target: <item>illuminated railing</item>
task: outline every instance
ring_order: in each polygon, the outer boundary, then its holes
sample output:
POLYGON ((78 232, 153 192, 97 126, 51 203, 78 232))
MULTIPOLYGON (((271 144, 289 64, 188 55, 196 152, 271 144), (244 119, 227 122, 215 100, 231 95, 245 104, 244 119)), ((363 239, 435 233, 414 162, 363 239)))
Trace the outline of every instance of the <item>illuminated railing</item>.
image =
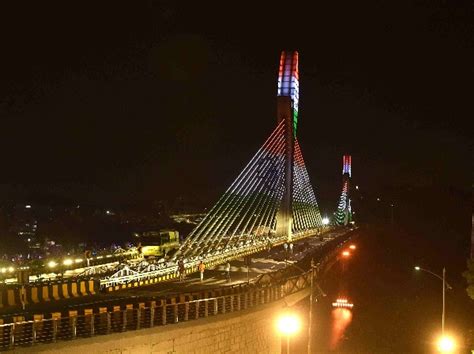
MULTIPOLYGON (((197 271, 198 264, 201 260, 208 266, 214 266, 220 264, 255 253, 262 251, 268 248, 268 240, 259 240, 234 248, 230 248, 222 250, 217 250, 210 254, 192 259, 186 261, 185 266, 188 273, 197 271)), ((111 275, 100 280, 100 284, 101 288, 107 288, 115 286, 154 279, 165 279, 168 275, 177 276, 178 272, 178 265, 171 263, 166 264, 159 268, 149 271, 136 271, 127 267, 122 269, 111 275)), ((308 237, 321 232, 321 229, 315 229, 293 234, 293 241, 299 240, 303 238, 308 237)), ((283 244, 288 241, 286 237, 282 237, 277 239, 272 239, 272 247, 283 244)), ((329 227, 325 228, 329 231, 329 227)))
POLYGON ((199 299, 188 296, 188 300, 184 302, 185 296, 180 296, 181 302, 177 297, 155 301, 141 302, 119 306, 103 307, 92 309, 86 309, 80 314, 71 310, 68 316, 63 316, 59 313, 52 314, 51 318, 22 321, 22 320, 0 325, 0 350, 11 350, 20 346, 32 346, 63 341, 155 327, 211 317, 257 307, 261 305, 271 303, 310 287, 311 277, 317 278, 324 273, 326 267, 334 257, 340 253, 339 249, 346 240, 333 246, 319 261, 316 265, 313 272, 311 270, 296 276, 289 276, 282 272, 283 278, 273 277, 268 274, 261 275, 255 282, 241 284, 215 289, 217 296, 205 297, 205 292, 199 299))
POLYGON ((225 295, 167 304, 166 300, 126 305, 122 307, 116 305, 111 312, 102 307, 93 312, 64 317, 57 315, 53 318, 37 320, 23 321, 0 325, 0 350, 6 350, 13 349, 18 346, 28 346, 95 336, 153 327, 210 317, 243 310, 276 301, 285 296, 309 286, 310 272, 299 276, 290 278, 280 284, 270 284, 263 286, 250 285, 235 288, 236 292, 225 295))

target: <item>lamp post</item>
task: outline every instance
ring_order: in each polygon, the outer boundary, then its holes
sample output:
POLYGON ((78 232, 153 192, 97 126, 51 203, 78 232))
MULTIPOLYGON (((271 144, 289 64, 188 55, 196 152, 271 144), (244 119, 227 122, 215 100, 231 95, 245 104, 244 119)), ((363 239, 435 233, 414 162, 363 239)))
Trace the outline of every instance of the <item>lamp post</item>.
MULTIPOLYGON (((311 336, 312 328, 312 323, 313 301, 314 278, 315 275, 314 270, 317 268, 314 264, 314 260, 312 257, 311 262, 311 268, 310 273, 311 271, 310 284, 310 301, 309 310, 308 337, 308 341, 307 348, 308 354, 310 354, 312 350, 311 336)), ((297 265, 291 263, 287 263, 287 264, 296 268, 302 272, 302 273, 306 273, 308 271, 306 271, 297 265)), ((318 284, 316 284, 316 285, 323 296, 327 296, 318 284)))
POLYGON ((445 274, 446 272, 445 267, 443 267, 442 276, 439 275, 427 269, 422 268, 418 266, 415 266, 414 269, 418 271, 423 271, 428 273, 432 275, 441 280, 443 285, 442 292, 442 335, 444 335, 445 319, 445 294, 446 286, 449 290, 453 288, 446 282, 445 278, 445 274))
POLYGON ((281 334, 286 336, 287 344, 287 354, 291 353, 290 352, 290 336, 294 334, 298 331, 300 327, 300 323, 299 319, 295 314, 291 313, 286 313, 279 318, 277 324, 278 329, 281 334))

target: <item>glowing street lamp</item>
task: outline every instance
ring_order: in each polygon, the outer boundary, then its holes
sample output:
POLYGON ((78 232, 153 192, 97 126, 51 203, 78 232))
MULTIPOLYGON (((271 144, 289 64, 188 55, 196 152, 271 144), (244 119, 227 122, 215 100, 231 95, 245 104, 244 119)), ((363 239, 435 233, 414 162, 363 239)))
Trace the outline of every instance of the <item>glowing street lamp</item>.
POLYGON ((428 273, 432 275, 441 280, 443 284, 442 295, 442 338, 444 338, 445 317, 445 292, 446 288, 451 289, 453 288, 447 283, 445 279, 445 275, 446 271, 444 266, 443 269, 442 276, 439 275, 429 270, 422 268, 418 266, 415 266, 414 269, 418 271, 423 271, 428 273))
POLYGON ((342 256, 346 258, 350 256, 350 252, 346 250, 347 251, 343 251, 342 254, 342 256))
POLYGON ((437 341, 437 350, 441 353, 453 353, 456 349, 456 343, 453 337, 446 335, 442 335, 437 341))
POLYGON ((325 226, 329 224, 329 219, 328 217, 324 217, 323 219, 322 217, 322 224, 325 226))
POLYGON ((355 250, 356 248, 357 247, 353 244, 352 243, 349 247, 350 249, 355 250))
POLYGON ((286 313, 278 318, 277 323, 277 328, 281 335, 285 335, 287 339, 287 354, 291 353, 290 352, 290 337, 299 331, 300 327, 300 319, 293 313, 286 313))

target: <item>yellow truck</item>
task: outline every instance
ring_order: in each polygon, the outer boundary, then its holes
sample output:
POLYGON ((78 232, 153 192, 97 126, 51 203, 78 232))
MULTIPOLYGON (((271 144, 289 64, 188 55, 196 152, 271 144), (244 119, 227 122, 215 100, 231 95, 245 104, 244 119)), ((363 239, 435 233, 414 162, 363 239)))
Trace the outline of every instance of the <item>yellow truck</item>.
POLYGON ((139 249, 145 258, 154 257, 160 257, 165 256, 171 251, 179 248, 180 244, 179 239, 179 232, 175 230, 161 230, 157 231, 150 231, 144 232, 138 236, 138 245, 139 249))

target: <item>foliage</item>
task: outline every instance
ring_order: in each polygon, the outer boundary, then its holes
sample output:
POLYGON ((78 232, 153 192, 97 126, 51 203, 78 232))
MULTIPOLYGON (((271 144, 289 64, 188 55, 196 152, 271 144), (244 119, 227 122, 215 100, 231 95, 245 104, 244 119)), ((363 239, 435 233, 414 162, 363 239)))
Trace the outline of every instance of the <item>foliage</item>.
POLYGON ((469 297, 474 300, 474 259, 471 259, 467 261, 467 265, 468 269, 464 272, 463 273, 463 277, 465 277, 467 281, 467 285, 468 285, 466 289, 467 292, 469 297))

